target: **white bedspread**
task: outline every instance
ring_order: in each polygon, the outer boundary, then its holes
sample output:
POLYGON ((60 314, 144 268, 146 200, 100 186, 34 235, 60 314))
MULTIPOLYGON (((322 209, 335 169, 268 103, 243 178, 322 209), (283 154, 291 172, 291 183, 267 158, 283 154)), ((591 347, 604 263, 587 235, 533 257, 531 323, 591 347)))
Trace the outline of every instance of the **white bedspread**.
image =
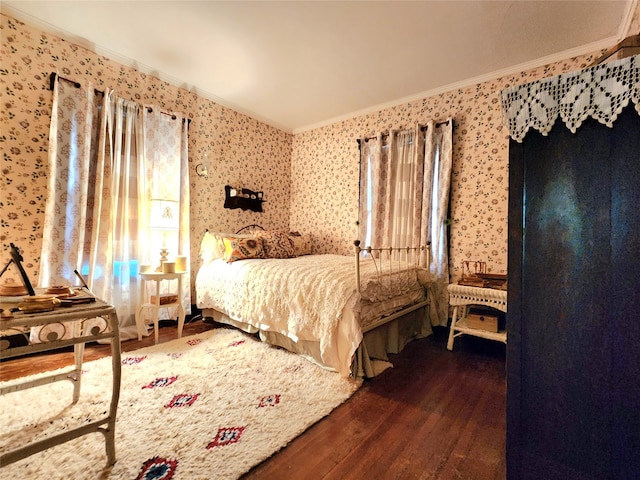
MULTIPOLYGON (((361 329, 353 312, 357 310, 360 298, 356 291, 354 257, 337 255, 312 255, 286 259, 262 259, 242 260, 228 264, 220 259, 200 268, 196 281, 196 295, 198 308, 213 308, 225 313, 233 319, 247 323, 265 331, 276 331, 296 341, 319 341, 323 363, 343 373, 349 373, 351 358, 362 338, 361 329), (338 331, 342 335, 350 338, 336 338, 338 331)), ((380 274, 372 260, 361 260, 362 297, 372 301, 383 300, 408 289, 419 287, 417 275, 414 270, 400 274, 380 274)))

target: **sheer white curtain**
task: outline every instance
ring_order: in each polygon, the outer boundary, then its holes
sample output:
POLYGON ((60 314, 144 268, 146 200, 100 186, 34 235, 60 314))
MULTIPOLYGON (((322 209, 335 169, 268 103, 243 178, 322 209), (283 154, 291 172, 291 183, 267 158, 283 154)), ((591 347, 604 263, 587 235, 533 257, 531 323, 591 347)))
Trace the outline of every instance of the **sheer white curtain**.
POLYGON ((437 125, 433 122, 428 123, 425 133, 424 153, 425 165, 423 204, 430 204, 429 208, 425 210, 425 218, 428 222, 428 226, 421 232, 421 237, 431 241, 431 261, 429 267, 433 282, 430 291, 430 308, 432 324, 446 326, 448 321, 448 299, 447 286, 450 282, 447 223, 449 208, 450 191, 453 151, 452 139, 453 121, 451 120, 443 124, 437 125))
POLYGON ((91 240, 85 244, 85 258, 82 270, 88 270, 88 282, 95 295, 108 301, 116 306, 122 329, 121 338, 130 338, 137 335, 135 328, 135 314, 140 298, 139 289, 138 264, 145 245, 140 241, 143 225, 139 222, 141 209, 140 194, 144 189, 145 179, 141 174, 144 163, 141 112, 139 104, 116 97, 110 90, 104 94, 101 119, 98 131, 98 146, 95 158, 95 184, 93 212, 93 221, 86 225, 91 233, 91 240))
POLYGON ((367 205, 366 209, 360 209, 360 235, 366 245, 381 246, 420 246, 422 225, 422 198, 424 159, 423 153, 424 137, 417 125, 414 129, 403 131, 392 131, 387 135, 380 134, 375 138, 367 139, 361 142, 361 205, 367 205))
MULTIPOLYGON (((190 236, 189 207, 190 203, 188 167, 188 122, 179 114, 167 115, 154 108, 149 107, 144 109, 143 118, 146 188, 144 192, 144 205, 150 205, 152 200, 164 200, 177 203, 179 218, 177 231, 159 232, 149 227, 151 210, 143 212, 140 218, 145 219, 145 244, 149 246, 145 251, 143 259, 144 263, 159 264, 160 249, 164 246, 168 249, 170 261, 178 255, 185 256, 188 269, 190 265, 190 236)), ((190 271, 183 278, 183 304, 187 314, 191 313, 190 271)), ((160 312, 161 319, 175 318, 175 313, 165 310, 160 312)), ((177 280, 168 288, 174 292, 177 288, 177 280)))
POLYGON ((134 314, 139 301, 138 261, 141 253, 138 195, 143 190, 144 178, 140 174, 143 162, 142 141, 142 125, 139 105, 114 96, 108 89, 103 95, 95 95, 93 87, 76 88, 56 76, 50 138, 56 140, 49 145, 50 172, 39 280, 39 286, 78 283, 73 270, 78 270, 84 277, 93 293, 116 306, 122 339, 137 337, 134 314))
POLYGON ((388 135, 378 134, 375 138, 361 139, 360 211, 359 215, 360 235, 366 245, 381 247, 420 246, 431 240, 431 262, 429 266, 433 281, 430 291, 430 316, 432 325, 447 325, 448 303, 446 289, 449 279, 446 221, 448 209, 452 154, 452 121, 437 125, 433 121, 421 129, 418 125, 403 131, 391 131, 388 135))
MULTIPOLYGON (((159 142, 148 145, 144 129, 157 129, 158 123, 147 121, 145 107, 115 96, 109 89, 103 95, 96 95, 91 84, 79 89, 56 76, 49 146, 49 184, 43 235, 43 245, 38 285, 43 286, 78 283, 73 270, 81 272, 94 294, 116 306, 123 339, 137 337, 135 314, 140 298, 139 264, 160 258, 151 258, 150 241, 156 237, 149 230, 149 201, 152 194, 164 189, 173 192, 179 202, 182 222, 173 255, 181 248, 188 256, 188 219, 187 124, 165 116, 177 126, 177 131, 161 128, 149 137, 150 141, 157 137, 159 142), (173 163, 150 153, 160 142, 178 144, 173 163), (150 154, 150 161, 146 161, 146 153, 150 154)), ((189 306, 189 277, 184 282, 189 306)))

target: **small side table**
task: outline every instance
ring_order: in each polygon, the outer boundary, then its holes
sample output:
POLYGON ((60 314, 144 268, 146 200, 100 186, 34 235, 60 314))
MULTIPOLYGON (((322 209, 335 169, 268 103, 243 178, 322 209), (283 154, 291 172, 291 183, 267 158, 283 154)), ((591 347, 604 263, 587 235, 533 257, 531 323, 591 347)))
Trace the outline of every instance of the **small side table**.
POLYGON ((140 305, 136 311, 135 317, 138 334, 138 340, 141 340, 145 330, 145 325, 142 316, 142 310, 146 308, 152 309, 152 318, 154 326, 155 341, 156 345, 158 341, 158 332, 159 308, 171 308, 176 307, 178 311, 178 338, 181 338, 185 319, 185 310, 182 304, 182 279, 187 271, 170 273, 157 272, 139 273, 142 280, 141 290, 140 305), (160 285, 162 281, 177 280, 178 280, 177 302, 165 304, 160 305, 160 285), (155 282, 155 303, 152 303, 147 296, 147 281, 155 282))
POLYGON ((492 332, 479 329, 471 328, 467 325, 466 320, 467 315, 470 305, 481 305, 488 306, 506 313, 507 311, 507 291, 494 289, 450 284, 448 287, 448 292, 450 297, 449 304, 454 307, 452 316, 452 320, 447 345, 447 350, 452 350, 455 337, 465 334, 471 335, 491 340, 507 343, 507 332, 504 330, 496 332, 492 332), (459 307, 463 307, 460 313, 459 307))

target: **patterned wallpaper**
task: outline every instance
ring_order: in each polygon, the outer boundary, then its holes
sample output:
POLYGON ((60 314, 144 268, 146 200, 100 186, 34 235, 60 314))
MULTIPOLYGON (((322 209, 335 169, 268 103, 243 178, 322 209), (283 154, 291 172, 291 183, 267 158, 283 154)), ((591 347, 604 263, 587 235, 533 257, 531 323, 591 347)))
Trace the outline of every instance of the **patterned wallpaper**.
POLYGON ((375 112, 295 135, 293 141, 291 192, 292 196, 291 229, 315 233, 315 249, 320 252, 338 251, 349 254, 356 234, 358 195, 358 138, 394 128, 403 128, 432 119, 441 121, 450 117, 454 119, 453 162, 451 203, 450 252, 450 272, 455 281, 461 276, 462 261, 481 260, 487 262, 487 270, 492 273, 507 273, 508 156, 509 138, 503 125, 499 94, 504 88, 587 67, 604 52, 599 52, 460 89, 375 112))
MULTIPOLYGON (((268 228, 287 228, 313 234, 316 252, 350 253, 356 230, 358 187, 358 155, 357 138, 392 128, 400 128, 431 119, 454 118, 454 163, 452 183, 451 266, 454 278, 458 276, 462 260, 485 260, 491 273, 505 273, 507 260, 508 139, 501 118, 499 92, 505 87, 587 67, 600 52, 400 105, 294 135, 286 133, 195 94, 128 67, 2 14, 0 27, 2 36, 0 78, 0 146, 2 150, 1 213, 0 239, 4 251, 0 259, 3 265, 8 259, 9 242, 15 243, 23 252, 25 268, 35 284, 40 254, 45 192, 47 187, 47 144, 52 95, 48 89, 49 73, 57 70, 61 76, 83 83, 92 82, 96 88, 111 87, 120 96, 170 112, 181 112, 191 119, 189 149, 191 197, 192 270, 197 269, 197 251, 204 230, 233 231, 246 224, 259 223, 268 228), (264 214, 223 208, 225 184, 265 191, 264 214), (194 167, 206 158, 209 164, 209 177, 196 176, 194 167)), ((640 29, 640 5, 632 23, 632 33, 640 29)), ((7 276, 17 276, 11 269, 7 276)))
MULTIPOLYGON (((508 134, 502 123, 499 93, 505 88, 584 68, 602 55, 604 50, 590 54, 426 98, 410 102, 295 135, 293 141, 291 192, 291 229, 315 234, 315 249, 319 252, 351 253, 356 233, 358 198, 358 138, 431 120, 444 120, 450 117, 454 119, 453 160, 451 203, 450 251, 450 270, 453 280, 460 278, 462 261, 481 260, 486 262, 490 273, 507 273, 508 134)), ((629 30, 630 34, 640 34, 640 2, 637 2, 629 30)))
MULTIPOLYGON (((1 211, 0 239, 3 251, 0 260, 3 266, 9 259, 9 243, 13 242, 22 252, 26 271, 33 283, 37 283, 47 182, 47 151, 52 99, 52 93, 49 89, 49 74, 56 71, 63 77, 85 84, 92 82, 96 88, 112 87, 118 95, 142 104, 156 106, 166 112, 180 112, 191 119, 189 149, 191 196, 191 243, 192 271, 196 269, 200 239, 207 228, 214 231, 234 231, 246 224, 259 223, 268 228, 287 228, 289 222, 291 135, 156 78, 127 67, 2 14, 0 28, 2 38, 0 78, 0 147, 3 152, 0 207, 1 211), (265 196, 264 213, 223 208, 225 184, 263 191, 265 196), (208 178, 195 175, 195 166, 206 158, 209 164, 208 178)), ((19 279, 17 269, 11 267, 1 280, 19 279)))

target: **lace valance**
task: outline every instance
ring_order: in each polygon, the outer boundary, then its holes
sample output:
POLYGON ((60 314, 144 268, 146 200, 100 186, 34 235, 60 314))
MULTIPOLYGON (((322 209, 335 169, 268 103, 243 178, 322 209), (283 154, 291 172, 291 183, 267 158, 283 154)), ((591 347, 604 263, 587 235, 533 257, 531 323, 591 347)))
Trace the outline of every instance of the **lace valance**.
POLYGON ((587 118, 591 117, 610 127, 624 107, 628 106, 630 99, 635 105, 636 110, 640 116, 640 55, 630 57, 594 66, 578 72, 564 74, 519 86, 510 87, 501 92, 503 117, 511 138, 521 143, 530 128, 536 129, 543 135, 547 135, 559 116, 573 134, 587 118))

